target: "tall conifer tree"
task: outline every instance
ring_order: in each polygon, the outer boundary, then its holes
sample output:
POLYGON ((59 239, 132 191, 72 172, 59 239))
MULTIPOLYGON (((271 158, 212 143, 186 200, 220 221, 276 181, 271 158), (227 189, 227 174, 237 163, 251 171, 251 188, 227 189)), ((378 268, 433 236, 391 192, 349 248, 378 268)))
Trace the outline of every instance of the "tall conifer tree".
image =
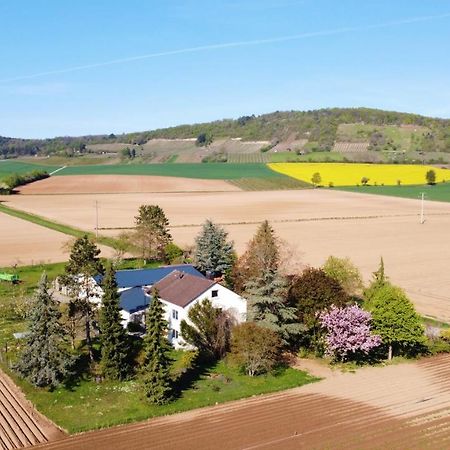
POLYGON ((196 238, 195 261, 196 266, 203 272, 211 272, 216 275, 226 274, 232 267, 234 259, 234 249, 233 242, 227 241, 228 233, 221 227, 215 224, 210 220, 206 220, 200 233, 196 238))
POLYGON ((167 323, 164 317, 164 308, 158 296, 158 292, 154 289, 151 303, 147 313, 146 324, 146 335, 144 339, 145 359, 143 369, 143 377, 145 394, 149 402, 160 405, 170 402, 172 388, 170 377, 170 359, 168 354, 170 347, 167 337, 167 323))
POLYGON ((71 250, 69 261, 65 268, 65 274, 59 278, 62 284, 67 286, 72 297, 71 304, 72 310, 83 318, 85 326, 85 338, 89 353, 89 357, 92 362, 94 358, 91 335, 92 323, 94 319, 96 310, 96 305, 90 300, 97 294, 95 282, 94 284, 91 278, 103 272, 103 267, 99 258, 100 250, 85 234, 82 238, 78 238, 74 243, 71 250))
POLYGON ((242 293, 245 289, 245 284, 253 281, 261 276, 265 270, 278 270, 280 261, 280 244, 272 228, 266 219, 258 228, 253 238, 249 241, 245 252, 238 260, 233 269, 233 287, 235 292, 242 293))
POLYGON ((252 240, 248 244, 247 250, 239 262, 238 267, 242 278, 244 294, 248 300, 248 320, 255 321, 260 325, 269 328, 277 333, 281 339, 283 344, 287 345, 295 336, 301 333, 303 328, 296 320, 296 308, 288 305, 286 300, 287 292, 286 278, 279 271, 280 256, 279 251, 279 243, 274 231, 267 220, 261 224, 252 240))
POLYGON ((29 333, 26 338, 26 344, 14 369, 22 376, 36 386, 54 388, 70 375, 69 368, 73 361, 67 350, 66 340, 67 334, 60 321, 61 314, 58 308, 58 304, 49 292, 48 279, 44 272, 41 278, 38 289, 32 302, 28 316, 29 320, 29 333))
POLYGON ((129 373, 129 368, 128 355, 129 351, 126 332, 121 322, 121 318, 119 301, 120 297, 118 293, 114 270, 111 265, 108 265, 103 280, 103 288, 104 294, 102 300, 102 306, 100 312, 101 364, 102 372, 106 378, 110 379, 121 380, 126 378, 129 373))

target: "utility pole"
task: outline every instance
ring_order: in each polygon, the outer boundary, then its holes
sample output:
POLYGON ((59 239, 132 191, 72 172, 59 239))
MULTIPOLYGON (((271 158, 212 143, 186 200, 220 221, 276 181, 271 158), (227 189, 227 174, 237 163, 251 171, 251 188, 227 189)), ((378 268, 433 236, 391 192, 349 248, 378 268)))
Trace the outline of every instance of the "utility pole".
POLYGON ((96 237, 98 240, 98 202, 96 199, 95 203, 96 211, 96 237))
POLYGON ((423 191, 421 194, 421 210, 420 219, 420 223, 423 224, 425 223, 424 212, 424 197, 425 193, 423 191))

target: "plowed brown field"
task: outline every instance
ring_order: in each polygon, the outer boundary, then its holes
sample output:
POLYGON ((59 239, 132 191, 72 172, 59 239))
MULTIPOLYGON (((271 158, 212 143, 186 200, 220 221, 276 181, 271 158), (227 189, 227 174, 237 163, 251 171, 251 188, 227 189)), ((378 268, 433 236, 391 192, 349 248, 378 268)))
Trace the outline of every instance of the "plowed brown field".
POLYGON ((35 411, 30 404, 26 401, 21 393, 1 370, 0 373, 0 448, 5 450, 22 448, 53 440, 61 439, 64 435, 59 429, 35 411))
POLYGON ((45 263, 61 261, 65 260, 68 256, 63 254, 62 248, 65 243, 69 241, 70 237, 66 235, 5 214, 0 213, 0 266, 10 266, 14 264, 22 265, 40 263, 45 263))
POLYGON ((86 193, 90 194, 103 193, 135 193, 168 192, 186 192, 205 191, 209 192, 220 191, 239 191, 240 189, 233 185, 223 180, 208 180, 170 177, 156 176, 143 176, 135 175, 131 176, 123 175, 119 176, 109 175, 95 175, 81 176, 75 175, 73 176, 51 177, 24 186, 20 188, 20 192, 24 194, 34 195, 41 194, 71 194, 86 193))
POLYGON ((82 434, 57 442, 45 445, 44 449, 98 450, 109 449, 119 450, 170 449, 197 450, 214 448, 223 449, 436 449, 450 448, 450 355, 411 364, 359 370, 356 374, 344 374, 312 385, 275 394, 248 399, 135 424, 82 434))
MULTIPOLYGON (((42 264, 65 261, 68 259, 68 253, 65 249, 67 243, 72 239, 71 236, 58 232, 0 212, 0 267, 5 267, 15 265, 25 265, 42 264)), ((107 247, 101 246, 102 255, 108 257, 112 255, 112 249, 107 247)))
MULTIPOLYGON (((134 217, 141 204, 159 204, 165 211, 172 225, 172 233, 176 242, 182 245, 191 244, 205 219, 209 218, 224 225, 235 243, 238 252, 242 252, 261 221, 268 218, 282 238, 287 241, 297 263, 319 266, 331 254, 341 257, 349 256, 362 271, 367 281, 379 263, 380 257, 384 258, 387 272, 393 282, 406 289, 421 313, 450 322, 450 273, 447 269, 450 261, 450 240, 447 233, 450 228, 450 203, 426 202, 426 223, 421 225, 419 221, 420 201, 319 189, 299 191, 239 192, 147 193, 57 195, 18 195, 3 198, 4 204, 94 232, 95 222, 95 203, 97 199, 99 210, 99 225, 103 234, 116 235, 124 228, 133 226, 134 217)), ((70 177, 54 177, 64 179, 70 177)))

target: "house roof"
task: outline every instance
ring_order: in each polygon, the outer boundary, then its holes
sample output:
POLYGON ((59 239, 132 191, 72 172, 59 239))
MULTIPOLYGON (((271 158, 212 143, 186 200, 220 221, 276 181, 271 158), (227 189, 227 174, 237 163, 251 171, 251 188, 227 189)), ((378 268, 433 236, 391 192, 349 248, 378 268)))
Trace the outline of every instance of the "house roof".
POLYGON ((120 293, 120 308, 126 311, 130 314, 145 308, 150 304, 150 297, 146 296, 142 288, 143 287, 133 287, 135 288, 128 289, 120 293))
MULTIPOLYGON (((141 287, 155 284, 173 271, 178 270, 191 275, 204 279, 204 276, 190 264, 180 264, 182 265, 165 266, 153 269, 144 269, 118 270, 116 273, 116 280, 118 287, 122 289, 124 288, 141 287)), ((99 285, 103 278, 100 274, 93 278, 99 285)))
POLYGON ((168 302, 184 308, 184 307, 197 298, 216 283, 214 281, 196 276, 176 270, 159 281, 153 287, 158 290, 158 294, 161 299, 168 302))

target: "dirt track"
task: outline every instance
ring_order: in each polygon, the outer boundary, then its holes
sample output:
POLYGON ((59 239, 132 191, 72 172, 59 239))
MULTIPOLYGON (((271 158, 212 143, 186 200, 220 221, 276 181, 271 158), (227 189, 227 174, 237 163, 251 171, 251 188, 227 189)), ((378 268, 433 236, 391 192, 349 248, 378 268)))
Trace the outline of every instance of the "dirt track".
POLYGON ((35 411, 30 404, 26 401, 21 393, 17 388, 1 370, 0 373, 0 449, 16 449, 26 447, 53 440, 61 439, 64 435, 60 430, 35 411))
POLYGON ((416 363, 380 368, 368 368, 353 374, 348 373, 308 386, 270 395, 263 396, 152 420, 132 425, 78 435, 65 440, 45 445, 45 449, 97 450, 108 449, 170 449, 197 450, 213 448, 228 449, 395 449, 444 449, 450 446, 450 355, 416 363))

